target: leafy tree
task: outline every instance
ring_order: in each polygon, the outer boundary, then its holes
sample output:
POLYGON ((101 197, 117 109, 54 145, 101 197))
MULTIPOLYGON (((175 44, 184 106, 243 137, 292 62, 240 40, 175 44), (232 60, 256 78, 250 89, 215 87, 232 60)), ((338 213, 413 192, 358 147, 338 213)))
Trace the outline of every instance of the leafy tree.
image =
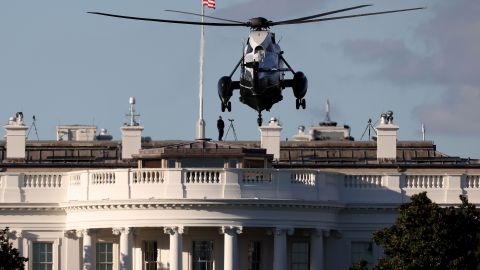
POLYGON ((0 270, 8 270, 13 269, 24 270, 25 265, 24 264, 28 259, 20 256, 20 255, 17 249, 13 247, 12 243, 9 240, 9 229, 8 227, 0 231, 0 270))
MULTIPOLYGON (((373 269, 397 269, 401 270, 420 269, 440 269, 445 270, 476 269, 480 261, 479 247, 480 215, 473 204, 470 204, 464 196, 459 196, 462 203, 459 207, 440 207, 429 199, 425 192, 411 196, 411 202, 401 205, 399 209, 399 216, 395 224, 390 227, 373 233, 373 239, 376 244, 384 246, 385 256, 379 260, 373 269)), ((354 265, 352 269, 365 269, 358 265, 354 265)))

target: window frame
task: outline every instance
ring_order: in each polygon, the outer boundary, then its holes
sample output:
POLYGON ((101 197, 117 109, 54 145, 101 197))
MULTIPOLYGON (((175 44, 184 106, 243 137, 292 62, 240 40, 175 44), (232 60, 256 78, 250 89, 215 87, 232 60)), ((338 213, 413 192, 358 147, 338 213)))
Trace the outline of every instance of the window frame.
POLYGON ((40 243, 38 242, 47 243, 51 243, 52 245, 52 270, 58 270, 60 269, 59 264, 59 247, 61 240, 61 238, 43 237, 40 237, 36 238, 27 240, 28 250, 28 254, 21 256, 29 257, 27 258, 32 258, 32 260, 27 261, 25 264, 25 269, 33 270, 33 245, 35 243, 40 243))

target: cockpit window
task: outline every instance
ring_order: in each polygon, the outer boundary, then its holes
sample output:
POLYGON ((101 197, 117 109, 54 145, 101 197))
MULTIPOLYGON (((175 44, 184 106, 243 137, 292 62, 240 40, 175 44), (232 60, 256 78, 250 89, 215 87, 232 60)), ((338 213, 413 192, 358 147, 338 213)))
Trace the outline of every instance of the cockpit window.
POLYGON ((253 52, 253 49, 250 44, 248 44, 246 50, 245 54, 248 54, 253 52))

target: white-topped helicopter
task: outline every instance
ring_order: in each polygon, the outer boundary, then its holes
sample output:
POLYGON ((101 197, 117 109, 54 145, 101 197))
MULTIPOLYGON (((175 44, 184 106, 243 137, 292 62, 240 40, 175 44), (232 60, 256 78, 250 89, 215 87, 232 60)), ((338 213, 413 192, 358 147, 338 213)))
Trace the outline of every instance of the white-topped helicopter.
POLYGON ((97 12, 88 12, 94 14, 127 19, 158 22, 195 25, 236 27, 240 26, 249 27, 251 30, 241 58, 230 75, 220 78, 218 85, 218 93, 221 103, 222 113, 226 110, 231 111, 231 104, 230 99, 233 95, 233 90, 240 90, 240 101, 258 112, 258 126, 263 122, 261 115, 263 110, 269 111, 273 105, 283 99, 282 90, 288 87, 292 88, 296 101, 296 109, 306 109, 305 95, 308 87, 308 81, 304 73, 299 71, 295 72, 283 57, 283 53, 275 38, 275 34, 269 30, 271 26, 281 25, 300 24, 367 16, 410 11, 423 9, 423 7, 358 14, 342 16, 321 18, 326 16, 338 13, 371 6, 367 4, 336 10, 299 18, 274 22, 261 17, 253 18, 245 22, 181 11, 171 10, 166 11, 192 15, 218 20, 224 22, 206 22, 171 20, 127 16, 97 12), (240 65, 240 81, 235 81, 231 79, 240 65), (285 72, 290 72, 294 75, 292 79, 285 79, 285 72))

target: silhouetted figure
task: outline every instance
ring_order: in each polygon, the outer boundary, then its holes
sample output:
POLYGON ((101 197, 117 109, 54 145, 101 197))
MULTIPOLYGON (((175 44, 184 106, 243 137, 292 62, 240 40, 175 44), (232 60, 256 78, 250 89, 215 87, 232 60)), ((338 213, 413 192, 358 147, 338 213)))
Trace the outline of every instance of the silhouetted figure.
POLYGON ((223 141, 222 140, 224 133, 224 121, 223 121, 221 116, 219 116, 219 119, 217 121, 217 127, 219 135, 218 138, 219 141, 223 141))

